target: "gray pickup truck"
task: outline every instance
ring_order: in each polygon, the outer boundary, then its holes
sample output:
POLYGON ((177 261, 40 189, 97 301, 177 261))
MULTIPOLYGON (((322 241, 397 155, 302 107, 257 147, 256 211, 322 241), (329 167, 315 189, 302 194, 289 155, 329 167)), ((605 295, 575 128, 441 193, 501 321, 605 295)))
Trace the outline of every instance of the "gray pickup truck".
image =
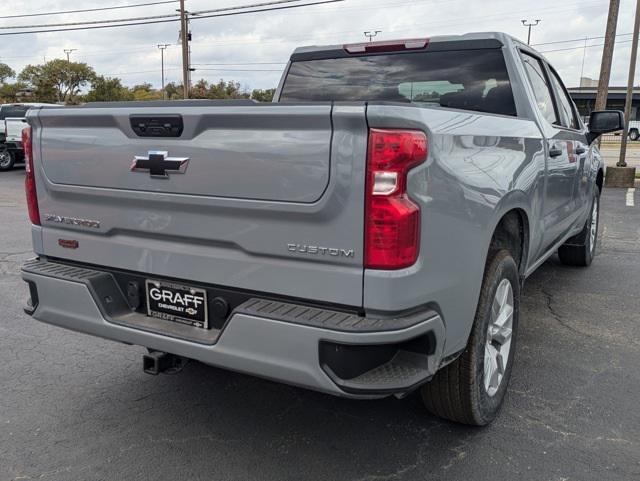
POLYGON ((350 398, 402 397, 418 389, 431 413, 463 423, 482 426, 497 416, 513 365, 523 280, 556 251, 565 264, 587 267, 593 259, 597 236, 599 196, 603 181, 603 162, 593 140, 601 133, 622 129, 620 111, 594 112, 587 131, 555 70, 534 50, 505 34, 491 33, 297 49, 292 55, 272 103, 202 101, 94 104, 56 109, 31 109, 23 136, 28 161, 26 186, 35 257, 21 271, 31 293, 25 310, 39 321, 149 349, 143 360, 144 370, 153 374, 178 367, 187 359, 350 398))

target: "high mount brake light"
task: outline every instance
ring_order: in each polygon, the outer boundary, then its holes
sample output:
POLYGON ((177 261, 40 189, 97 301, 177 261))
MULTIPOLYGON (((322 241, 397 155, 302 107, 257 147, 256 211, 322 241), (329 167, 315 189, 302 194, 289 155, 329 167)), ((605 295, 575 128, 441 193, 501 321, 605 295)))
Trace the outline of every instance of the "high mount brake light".
POLYGON ((368 42, 353 44, 347 44, 343 45, 344 50, 350 54, 365 53, 387 52, 409 50, 418 50, 426 48, 429 42, 429 38, 424 38, 420 39, 394 40, 388 41, 368 42))
POLYGON ((26 173, 25 178, 25 188, 29 217, 33 225, 41 225, 36 188, 35 176, 33 164, 32 135, 32 131, 30 125, 22 130, 22 143, 24 151, 25 163, 25 169, 26 173))
POLYGON ((370 129, 367 162, 365 238, 365 267, 372 269, 398 269, 410 266, 416 262, 419 253, 420 231, 420 207, 409 198, 407 191, 407 176, 410 169, 425 161, 427 157, 427 139, 424 132, 412 130, 392 130, 370 129))

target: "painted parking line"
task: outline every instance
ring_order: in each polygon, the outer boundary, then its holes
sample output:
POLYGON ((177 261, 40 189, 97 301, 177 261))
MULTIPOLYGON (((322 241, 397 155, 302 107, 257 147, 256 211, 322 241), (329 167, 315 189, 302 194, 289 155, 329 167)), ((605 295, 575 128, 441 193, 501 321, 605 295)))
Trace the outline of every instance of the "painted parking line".
POLYGON ((629 206, 633 207, 635 205, 634 202, 634 198, 635 188, 628 188, 626 196, 626 205, 629 206))

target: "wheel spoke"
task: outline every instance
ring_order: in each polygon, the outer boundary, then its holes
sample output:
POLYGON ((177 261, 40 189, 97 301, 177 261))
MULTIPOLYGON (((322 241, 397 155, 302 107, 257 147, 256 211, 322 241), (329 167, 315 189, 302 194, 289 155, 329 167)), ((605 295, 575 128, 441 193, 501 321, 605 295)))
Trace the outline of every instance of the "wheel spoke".
POLYGON ((507 300, 509 293, 510 288, 509 290, 510 285, 508 284, 501 283, 499 287, 498 288, 496 295, 499 299, 499 301, 500 309, 503 310, 507 301, 507 300))
POLYGON ((511 338, 512 333, 512 329, 508 327, 502 326, 501 327, 493 326, 491 334, 491 340, 501 345, 505 345, 511 338))
POLYGON ((506 304, 501 311, 493 324, 499 327, 507 327, 511 326, 512 322, 513 314, 513 308, 510 304, 506 304))
POLYGON ((497 352, 496 357, 496 362, 497 370, 501 376, 502 375, 503 375, 505 371, 505 367, 503 357, 501 353, 502 352, 497 352))
POLYGON ((492 303, 491 314, 491 323, 495 322, 499 315, 501 310, 501 308, 497 295, 496 295, 492 303))
POLYGON ((494 395, 498 390, 505 373, 509 356, 513 331, 514 302, 512 285, 508 279, 503 279, 497 287, 491 307, 491 318, 487 330, 484 359, 484 381, 485 389, 490 396, 494 395))
POLYGON ((502 376, 499 371, 497 360, 495 357, 492 357, 491 368, 491 374, 489 378, 489 386, 492 388, 497 389, 499 385, 502 376))

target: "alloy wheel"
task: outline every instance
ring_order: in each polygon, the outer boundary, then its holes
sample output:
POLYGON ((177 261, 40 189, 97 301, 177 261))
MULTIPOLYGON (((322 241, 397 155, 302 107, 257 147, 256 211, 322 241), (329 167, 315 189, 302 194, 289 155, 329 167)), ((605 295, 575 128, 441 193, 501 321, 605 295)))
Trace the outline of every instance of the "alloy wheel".
POLYGON ((8 167, 11 162, 11 155, 9 152, 5 150, 0 152, 0 168, 4 168, 8 167))

